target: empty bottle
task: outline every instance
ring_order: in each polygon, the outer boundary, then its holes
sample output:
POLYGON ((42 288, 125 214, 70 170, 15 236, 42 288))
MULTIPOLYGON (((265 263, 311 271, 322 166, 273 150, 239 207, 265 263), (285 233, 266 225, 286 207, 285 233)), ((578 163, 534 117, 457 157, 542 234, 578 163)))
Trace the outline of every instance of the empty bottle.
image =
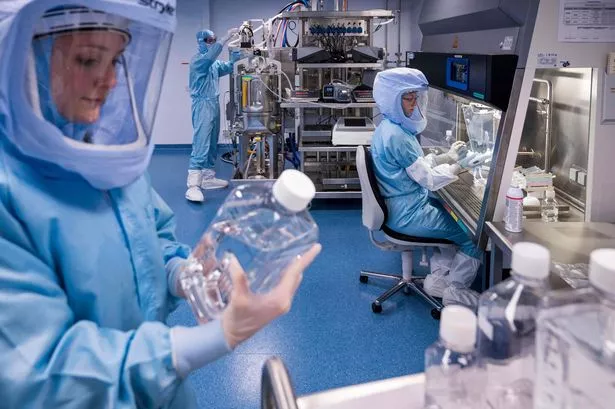
POLYGON ((238 186, 229 194, 189 259, 180 279, 182 288, 199 322, 206 322, 220 315, 228 303, 232 287, 229 268, 230 253, 236 257, 245 271, 252 293, 266 293, 278 283, 284 270, 293 259, 309 250, 318 241, 318 228, 306 208, 315 195, 315 186, 306 175, 296 170, 285 170, 275 182, 261 182, 238 186))
POLYGON ((425 409, 468 409, 477 408, 476 403, 480 401, 484 380, 484 376, 478 365, 476 350, 476 335, 477 319, 472 311, 462 306, 447 306, 442 312, 440 326, 439 339, 425 351, 425 409))
POLYGON ((478 350, 481 367, 485 370, 487 378, 486 393, 487 406, 493 409, 531 409, 534 373, 535 320, 541 298, 547 292, 550 261, 550 254, 546 248, 532 243, 518 243, 513 248, 511 277, 483 293, 479 299, 478 316, 478 350))
POLYGON ((544 300, 538 316, 536 350, 536 375, 534 405, 534 409, 609 409, 614 407, 615 397, 615 249, 602 249, 593 251, 590 256, 589 279, 590 287, 571 291, 558 291, 550 293, 544 300))
POLYGON ((552 189, 548 189, 545 193, 545 198, 541 204, 541 217, 543 222, 558 222, 558 204, 555 198, 555 191, 552 189))
POLYGON ((508 190, 506 196, 505 230, 517 233, 522 231, 523 211, 523 191, 520 187, 512 186, 508 190))

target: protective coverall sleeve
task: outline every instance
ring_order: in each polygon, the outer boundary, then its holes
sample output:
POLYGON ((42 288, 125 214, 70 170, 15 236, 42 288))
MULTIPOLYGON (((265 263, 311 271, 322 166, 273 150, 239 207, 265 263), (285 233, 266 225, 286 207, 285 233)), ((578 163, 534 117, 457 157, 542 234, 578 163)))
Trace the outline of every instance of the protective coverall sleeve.
POLYGON ((170 329, 160 322, 145 322, 135 330, 125 331, 99 327, 92 321, 80 320, 75 316, 64 291, 61 277, 58 273, 36 256, 26 232, 0 201, 0 224, 2 228, 0 239, 0 349, 0 391, 3 408, 19 408, 27 406, 27 402, 45 402, 45 407, 122 408, 166 406, 173 398, 181 381, 173 365, 170 329))
POLYGON ((226 62, 217 60, 214 65, 217 65, 218 73, 219 77, 231 74, 233 71, 233 62, 230 61, 226 62))
POLYGON ((458 165, 441 164, 432 168, 426 158, 420 157, 413 164, 406 168, 406 172, 409 177, 430 191, 435 191, 459 179, 455 174, 460 170, 458 165))
POLYGON ((157 233, 163 254, 167 275, 167 280, 170 292, 174 297, 178 297, 178 274, 182 267, 186 258, 188 258, 191 252, 190 247, 177 241, 175 235, 176 224, 173 212, 155 190, 152 188, 152 202, 153 202, 157 233))
POLYGON ((210 45, 208 51, 204 54, 198 54, 192 59, 191 63, 194 69, 202 72, 209 70, 213 63, 214 64, 221 52, 223 47, 221 43, 217 43, 210 45))
POLYGON ((175 327, 171 330, 171 335, 174 365, 180 375, 184 377, 192 371, 201 367, 219 358, 232 350, 225 339, 221 321, 215 320, 203 325, 192 327, 183 327, 179 326, 175 327))
POLYGON ((414 138, 413 136, 403 134, 395 135, 387 140, 385 144, 385 151, 387 152, 387 156, 391 157, 403 170, 413 164, 420 156, 419 152, 416 151, 420 146, 417 148, 413 142, 415 142, 410 138, 414 138))
POLYGON ((425 159, 431 167, 435 167, 444 164, 453 164, 457 162, 447 153, 436 155, 431 153, 426 156, 425 155, 425 159))

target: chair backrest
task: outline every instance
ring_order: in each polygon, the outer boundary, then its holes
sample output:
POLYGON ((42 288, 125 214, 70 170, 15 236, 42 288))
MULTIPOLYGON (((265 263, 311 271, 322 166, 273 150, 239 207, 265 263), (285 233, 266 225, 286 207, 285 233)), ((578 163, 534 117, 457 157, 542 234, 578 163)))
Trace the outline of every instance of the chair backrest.
POLYGON ((362 200, 362 224, 371 231, 380 230, 385 222, 387 217, 387 210, 385 201, 380 192, 374 170, 373 160, 370 153, 365 146, 362 145, 357 147, 356 156, 356 165, 360 181, 362 200))

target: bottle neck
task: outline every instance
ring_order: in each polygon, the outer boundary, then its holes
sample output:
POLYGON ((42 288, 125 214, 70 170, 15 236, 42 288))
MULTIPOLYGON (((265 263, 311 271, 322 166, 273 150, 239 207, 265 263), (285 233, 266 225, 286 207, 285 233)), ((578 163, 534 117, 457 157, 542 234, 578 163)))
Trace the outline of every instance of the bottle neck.
POLYGON ((511 275, 515 280, 516 281, 522 284, 530 287, 534 287, 538 288, 546 286, 548 278, 535 278, 524 276, 513 271, 511 275))
POLYGON ((475 346, 467 348, 460 347, 460 346, 454 343, 449 342, 441 336, 439 336, 439 341, 446 349, 451 351, 452 352, 460 354, 467 354, 471 353, 475 350, 475 346))

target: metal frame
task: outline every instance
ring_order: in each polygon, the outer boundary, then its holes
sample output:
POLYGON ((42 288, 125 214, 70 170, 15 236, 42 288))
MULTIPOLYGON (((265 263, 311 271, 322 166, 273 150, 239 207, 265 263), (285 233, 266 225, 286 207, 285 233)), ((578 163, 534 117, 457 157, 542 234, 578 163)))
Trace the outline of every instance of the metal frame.
POLYGON ((262 368, 261 385, 261 409, 298 409, 297 401, 292 383, 287 370, 281 359, 277 357, 272 357, 267 360, 262 368))
POLYGON ((370 18, 394 18, 395 16, 394 11, 381 9, 372 9, 374 10, 354 11, 313 11, 307 10, 303 11, 285 12, 281 13, 280 18, 296 19, 298 18, 302 19, 317 18, 333 18, 337 19, 348 18, 359 18, 363 17, 370 18))

